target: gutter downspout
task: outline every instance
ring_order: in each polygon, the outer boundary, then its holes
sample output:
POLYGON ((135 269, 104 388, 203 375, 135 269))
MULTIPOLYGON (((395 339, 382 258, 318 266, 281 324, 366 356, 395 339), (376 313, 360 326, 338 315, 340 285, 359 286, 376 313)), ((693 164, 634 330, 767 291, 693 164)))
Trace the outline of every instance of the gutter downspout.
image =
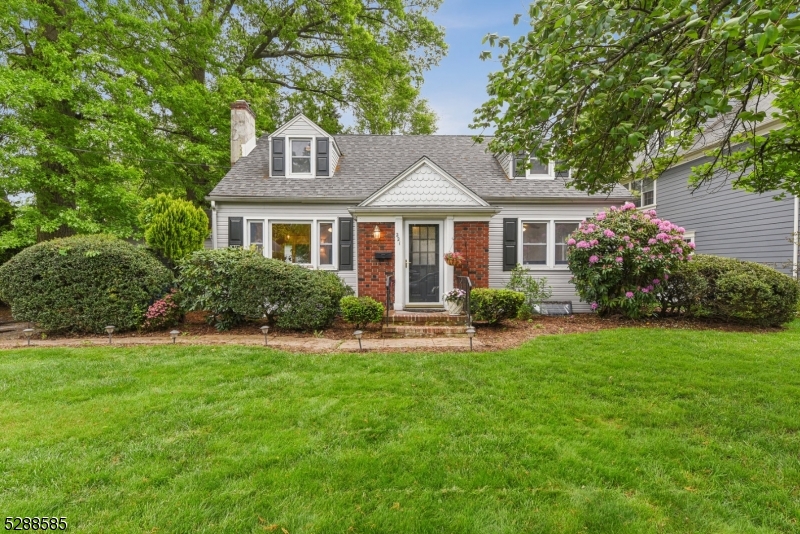
POLYGON ((796 195, 794 204, 793 249, 793 275, 796 280, 800 280, 800 275, 798 261, 798 254, 800 247, 800 195, 796 195))
POLYGON ((216 208, 215 201, 211 200, 212 224, 212 247, 215 251, 218 247, 217 246, 217 212, 216 208))

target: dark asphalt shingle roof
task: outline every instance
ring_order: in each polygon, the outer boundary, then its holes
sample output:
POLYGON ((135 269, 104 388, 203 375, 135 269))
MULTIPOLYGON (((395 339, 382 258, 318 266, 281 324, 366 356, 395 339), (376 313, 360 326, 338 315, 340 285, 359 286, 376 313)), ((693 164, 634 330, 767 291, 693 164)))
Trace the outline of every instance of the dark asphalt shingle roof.
POLYGON ((486 144, 476 144, 470 136, 448 135, 413 136, 351 135, 333 136, 342 154, 333 177, 307 178, 269 177, 269 143, 266 135, 261 137, 252 152, 239 160, 212 191, 210 197, 232 197, 297 199, 364 200, 424 156, 428 158, 460 182, 487 201, 498 198, 521 200, 554 199, 604 199, 625 200, 629 198, 628 191, 619 186, 610 194, 588 195, 584 192, 566 187, 564 179, 548 180, 509 179, 496 158, 486 150, 486 144))

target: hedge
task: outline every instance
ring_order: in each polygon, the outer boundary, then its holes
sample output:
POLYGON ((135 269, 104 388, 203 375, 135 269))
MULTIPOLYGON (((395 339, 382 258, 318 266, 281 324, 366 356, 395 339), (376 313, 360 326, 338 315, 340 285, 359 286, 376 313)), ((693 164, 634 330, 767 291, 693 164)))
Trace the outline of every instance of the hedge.
POLYGON ((496 324, 506 319, 515 318, 525 302, 525 294, 519 292, 506 289, 495 289, 479 288, 471 290, 470 299, 470 310, 475 320, 480 321, 485 321, 491 324, 496 324))
POLYGON ((61 331, 102 333, 106 325, 113 325, 120 331, 135 329, 143 323, 145 312, 153 301, 166 293, 173 284, 173 277, 170 271, 143 249, 111 236, 92 235, 63 238, 41 243, 27 248, 0 267, 0 299, 9 303, 15 319, 34 323, 46 331, 57 332, 61 331))
POLYGON ((370 323, 378 323, 382 321, 385 311, 383 304, 368 296, 357 297, 353 296, 347 296, 341 299, 340 304, 343 319, 352 324, 357 328, 362 328, 370 323))
POLYGON ((696 254, 692 261, 675 270, 668 279, 665 289, 660 296, 663 312, 677 312, 691 316, 759 326, 777 326, 791 321, 795 318, 800 290, 798 283, 789 276, 769 267, 753 262, 724 257, 696 254))

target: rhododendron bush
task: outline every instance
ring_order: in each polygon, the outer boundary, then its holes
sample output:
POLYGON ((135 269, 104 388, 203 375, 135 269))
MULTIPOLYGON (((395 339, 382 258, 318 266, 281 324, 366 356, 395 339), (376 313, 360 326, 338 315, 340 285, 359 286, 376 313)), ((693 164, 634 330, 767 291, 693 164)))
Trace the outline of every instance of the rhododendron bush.
POLYGON ((633 203, 627 203, 620 207, 612 207, 582 222, 579 227, 568 239, 568 263, 573 274, 572 281, 581 299, 589 303, 593 309, 602 314, 620 313, 631 318, 636 318, 653 311, 658 305, 657 295, 659 286, 669 279, 670 272, 681 263, 689 260, 693 245, 683 241, 684 229, 668 221, 659 219, 655 210, 637 211, 633 203))

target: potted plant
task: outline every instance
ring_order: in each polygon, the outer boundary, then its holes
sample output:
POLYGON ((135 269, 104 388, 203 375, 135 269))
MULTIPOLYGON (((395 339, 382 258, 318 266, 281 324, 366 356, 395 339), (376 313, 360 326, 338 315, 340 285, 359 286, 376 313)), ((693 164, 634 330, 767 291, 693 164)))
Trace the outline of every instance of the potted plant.
POLYGON ((466 297, 466 291, 456 288, 448 292, 444 296, 444 300, 447 310, 450 315, 458 315, 462 313, 465 299, 466 297))
POLYGON ((449 252, 444 254, 444 259, 446 264, 452 266, 457 267, 461 267, 465 261, 465 257, 459 252, 449 252))

